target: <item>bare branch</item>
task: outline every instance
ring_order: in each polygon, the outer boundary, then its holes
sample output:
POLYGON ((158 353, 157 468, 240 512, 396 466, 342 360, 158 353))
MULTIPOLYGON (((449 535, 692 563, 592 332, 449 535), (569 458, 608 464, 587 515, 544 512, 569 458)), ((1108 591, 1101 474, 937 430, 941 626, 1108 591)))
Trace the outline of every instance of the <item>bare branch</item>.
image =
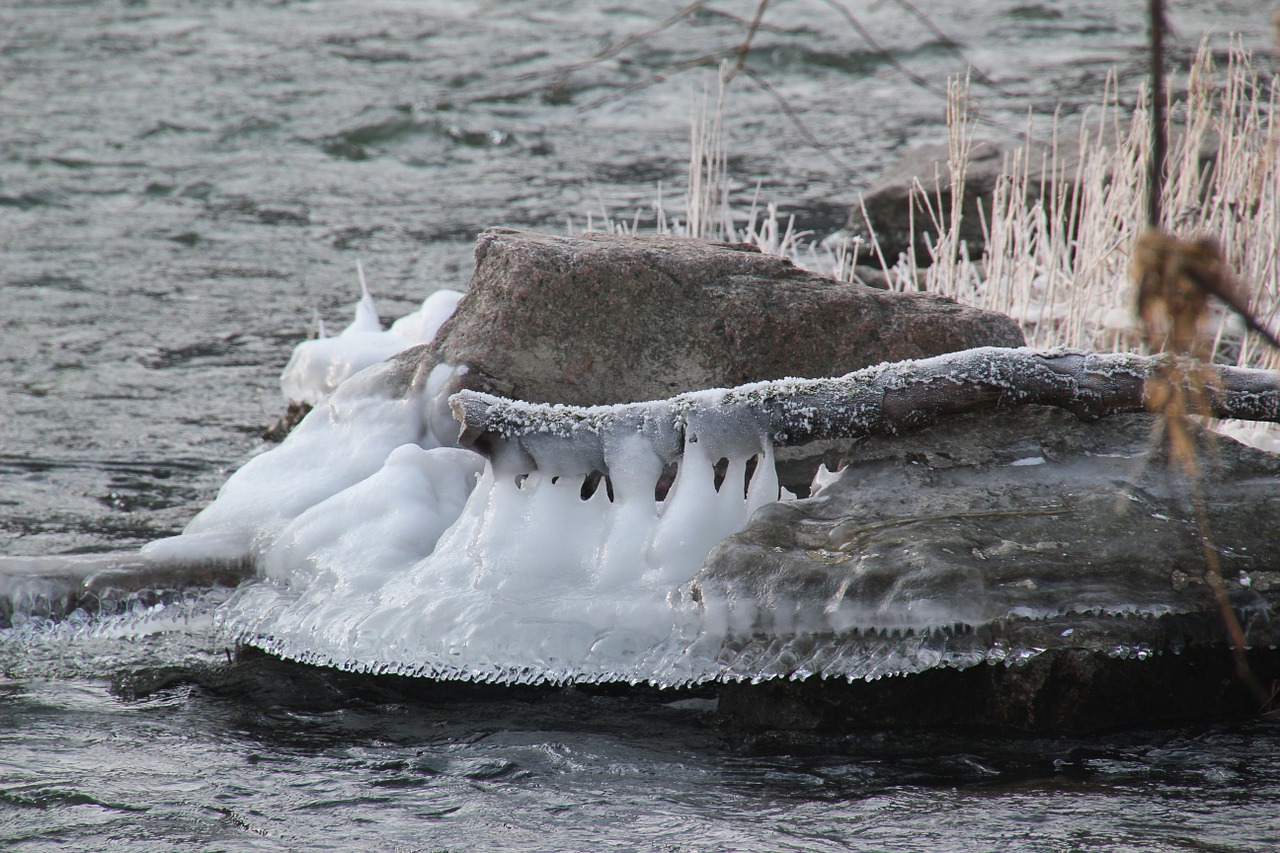
POLYGON ((675 64, 643 81, 635 83, 591 101, 577 108, 577 112, 586 112, 612 102, 619 100, 637 92, 666 81, 671 76, 694 68, 708 66, 736 53, 737 48, 729 48, 695 57, 675 64))
POLYGON ((945 99, 947 95, 946 90, 908 68, 894 57, 890 51, 879 43, 871 33, 845 5, 837 0, 821 0, 825 4, 839 12, 864 41, 877 55, 918 86, 945 99))
MULTIPOLYGON (((664 31, 689 16, 703 6, 702 0, 697 0, 645 31, 627 37, 615 44, 602 49, 591 58, 559 67, 554 72, 557 78, 556 86, 563 86, 566 79, 573 72, 590 67, 604 60, 612 58, 631 46, 642 42, 664 31)), ((541 70, 533 70, 498 79, 510 82, 516 82, 543 77, 548 72, 541 70)))
POLYGON ((740 45, 733 65, 724 71, 722 75, 722 82, 727 85, 744 65, 752 41, 759 27, 764 13, 768 4, 768 0, 760 0, 753 18, 749 24, 743 41, 740 45))
MULTIPOLYGON (((667 463, 679 457, 687 434, 710 428, 767 436, 777 445, 793 445, 826 438, 848 438, 913 431, 948 415, 1028 404, 1054 405, 1087 420, 1121 412, 1144 412, 1147 379, 1168 373, 1175 357, 987 347, 868 368, 838 378, 781 380, 744 385, 733 389, 693 392, 661 401, 589 408, 527 403, 465 390, 449 398, 454 415, 461 424, 460 442, 498 450, 509 447, 527 459, 522 445, 570 440, 584 457, 602 463, 606 438, 619 430, 640 432, 667 463)), ((1280 422, 1280 372, 1213 366, 1220 382, 1209 393, 1210 410, 1218 417, 1280 422)))
POLYGON ((966 64, 973 74, 982 84, 1003 95, 1013 98, 1013 95, 967 57, 964 52, 961 44, 955 40, 933 22, 934 21, 909 0, 893 0, 896 4, 914 17, 930 31, 943 45, 957 54, 966 64))
POLYGON ((1163 0, 1149 0, 1151 81, 1151 149, 1148 167, 1148 225, 1155 230, 1161 227, 1163 190, 1167 143, 1167 129, 1165 109, 1164 48, 1164 35, 1167 28, 1163 0))
POLYGON ((820 141, 806 126, 799 114, 781 94, 756 71, 750 66, 743 64, 737 67, 765 92, 774 98, 802 136, 809 144, 828 158, 838 167, 850 172, 855 170, 828 146, 820 141))

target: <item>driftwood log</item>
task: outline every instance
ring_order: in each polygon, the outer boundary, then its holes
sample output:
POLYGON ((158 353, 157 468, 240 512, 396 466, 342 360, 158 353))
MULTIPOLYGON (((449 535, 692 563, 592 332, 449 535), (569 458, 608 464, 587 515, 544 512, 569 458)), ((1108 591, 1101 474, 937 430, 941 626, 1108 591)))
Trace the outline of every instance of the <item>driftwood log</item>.
MULTIPOLYGON (((776 445, 795 445, 812 441, 911 432, 949 415, 1030 404, 1062 407, 1085 421, 1116 413, 1143 411, 1148 381, 1154 377, 1175 375, 1176 357, 983 347, 919 360, 880 365, 830 379, 791 379, 754 383, 731 389, 694 392, 659 401, 612 406, 580 407, 523 403, 473 391, 461 391, 449 399, 453 414, 461 425, 459 441, 499 457, 514 450, 523 458, 539 456, 535 447, 558 441, 573 441, 579 455, 606 473, 605 436, 623 429, 643 432, 665 463, 678 459, 686 439, 705 429, 723 430, 731 423, 739 433, 769 437, 776 445)), ((1204 390, 1209 409, 1215 417, 1280 422, 1280 374, 1266 370, 1213 366, 1214 381, 1204 390)))

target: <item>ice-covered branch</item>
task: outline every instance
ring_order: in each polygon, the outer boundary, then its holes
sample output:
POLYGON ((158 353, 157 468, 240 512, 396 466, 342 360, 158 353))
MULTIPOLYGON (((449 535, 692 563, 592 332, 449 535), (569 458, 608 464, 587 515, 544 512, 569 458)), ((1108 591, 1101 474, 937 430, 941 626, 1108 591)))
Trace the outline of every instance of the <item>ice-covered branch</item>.
MULTIPOLYGON (((710 442, 712 454, 727 455, 739 442, 766 437, 779 445, 802 444, 811 440, 909 432, 947 415, 1027 404, 1057 405, 1088 421, 1114 413, 1143 410, 1147 380, 1158 375, 1171 375, 1173 357, 1090 353, 1066 350, 979 348, 919 360, 880 365, 830 379, 786 379, 684 394, 662 401, 590 408, 524 403, 466 390, 449 399, 455 416, 462 425, 460 440, 489 450, 497 461, 513 457, 544 467, 541 460, 571 440, 580 463, 604 472, 609 443, 621 434, 642 433, 665 463, 679 457, 685 440, 710 442)), ((1208 405, 1217 417, 1280 422, 1280 373, 1215 365, 1216 381, 1207 391, 1208 405)))

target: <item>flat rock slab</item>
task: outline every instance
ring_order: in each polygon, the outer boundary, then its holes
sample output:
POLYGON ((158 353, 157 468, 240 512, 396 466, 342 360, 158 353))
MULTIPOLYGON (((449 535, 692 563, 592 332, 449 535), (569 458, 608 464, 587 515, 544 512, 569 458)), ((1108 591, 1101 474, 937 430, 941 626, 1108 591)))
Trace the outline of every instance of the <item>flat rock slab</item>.
MULTIPOLYGON (((762 507, 745 529, 713 550, 697 583, 718 588, 726 595, 771 601, 794 601, 827 613, 845 612, 860 628, 923 628, 986 625, 1014 614, 1034 618, 1098 612, 1152 616, 1203 609, 1211 601, 1204 580, 1204 559, 1186 480, 1168 465, 1147 414, 1119 415, 1086 424, 1055 408, 1031 408, 956 417, 914 435, 874 437, 848 450, 849 467, 811 498, 762 507)), ((1280 539, 1274 534, 1280 514, 1280 457, 1222 438, 1202 448, 1202 483, 1210 533, 1223 573, 1242 596, 1280 585, 1280 539)))
POLYGON ((453 318, 442 327, 432 348, 438 360, 467 365, 485 379, 472 386, 525 401, 591 405, 661 399, 692 389, 727 387, 764 379, 835 376, 877 363, 923 357, 980 346, 1021 346, 1024 337, 1012 319, 931 295, 890 293, 861 285, 839 282, 797 268, 787 260, 740 245, 715 244, 692 239, 588 234, 572 237, 490 228, 478 240, 475 275, 453 318))
MULTIPOLYGON (((741 602, 758 613, 751 643, 776 647, 791 625, 828 626, 806 644, 817 650, 810 661, 788 649, 799 672, 821 672, 821 660, 864 659, 866 676, 897 676, 875 691, 838 679, 809 679, 804 686, 730 690, 725 712, 745 726, 770 727, 767 702, 776 702, 776 728, 832 726, 843 712, 849 725, 890 715, 905 725, 959 720, 1025 728, 1095 728, 1161 719, 1163 713, 1212 716, 1234 700, 1216 689, 1200 691, 1204 701, 1145 707, 1141 695, 1122 695, 1127 686, 1140 693, 1183 669, 1210 685, 1234 676, 1223 627, 1210 586, 1186 480, 1168 466, 1150 415, 1118 415, 1088 425, 1057 409, 1031 408, 958 417, 911 436, 871 438, 845 451, 850 466, 808 499, 770 505, 712 552, 695 583, 706 597, 741 602), (940 689, 929 706, 907 700, 918 677, 940 689), (964 677, 930 673, 972 668, 964 677), (1109 716, 1099 709, 1110 700, 1117 710, 1109 716)), ((1280 637, 1280 457, 1225 439, 1201 440, 1202 484, 1210 534, 1231 600, 1259 660, 1273 670, 1280 637)))

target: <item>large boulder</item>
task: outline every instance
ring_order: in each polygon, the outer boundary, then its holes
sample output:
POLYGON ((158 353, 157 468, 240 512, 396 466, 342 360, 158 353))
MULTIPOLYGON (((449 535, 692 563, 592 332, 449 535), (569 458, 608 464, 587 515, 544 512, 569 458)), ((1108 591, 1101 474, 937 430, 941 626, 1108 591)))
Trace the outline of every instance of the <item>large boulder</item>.
POLYGON ((836 376, 877 363, 923 357, 980 346, 1021 346, 1024 339, 1012 319, 931 295, 892 293, 822 277, 744 245, 715 244, 693 239, 587 234, 573 237, 491 228, 480 235, 470 289, 432 347, 438 359, 471 367, 471 386, 526 401, 589 405, 661 399, 689 390, 732 386, 768 378, 836 376))

